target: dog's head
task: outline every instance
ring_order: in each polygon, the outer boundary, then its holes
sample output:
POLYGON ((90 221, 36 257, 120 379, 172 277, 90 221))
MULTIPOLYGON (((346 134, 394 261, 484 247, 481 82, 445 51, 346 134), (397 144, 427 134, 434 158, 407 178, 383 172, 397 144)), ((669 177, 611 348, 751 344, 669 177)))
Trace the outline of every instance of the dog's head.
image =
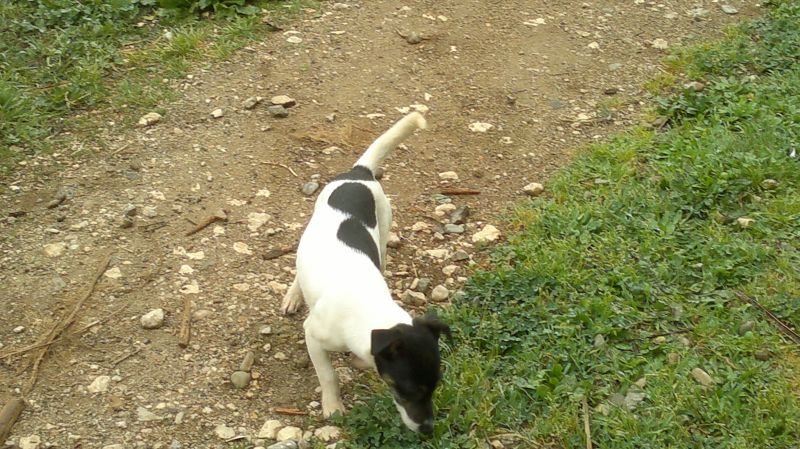
POLYGON ((433 315, 420 318, 414 318, 411 325, 399 324, 389 329, 381 329, 373 330, 371 336, 371 351, 379 374, 391 389, 394 397, 394 401, 404 423, 409 429, 428 435, 433 433, 433 409, 432 396, 441 379, 440 360, 438 341, 442 332, 450 337, 450 328, 433 315))

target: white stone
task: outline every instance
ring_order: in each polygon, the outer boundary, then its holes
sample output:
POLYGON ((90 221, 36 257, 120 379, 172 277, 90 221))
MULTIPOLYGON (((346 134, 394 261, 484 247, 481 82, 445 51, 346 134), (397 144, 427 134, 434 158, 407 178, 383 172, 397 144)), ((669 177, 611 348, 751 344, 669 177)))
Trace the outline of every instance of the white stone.
POLYGON ((446 258, 449 254, 449 251, 446 249, 434 249, 430 250, 426 250, 425 253, 430 256, 437 259, 442 259, 446 258))
POLYGON ((244 292, 249 291, 250 287, 251 287, 250 284, 246 283, 237 283, 232 285, 232 286, 235 290, 244 292))
POLYGON ((447 288, 442 285, 438 285, 431 291, 431 299, 435 301, 442 301, 446 300, 449 296, 450 292, 447 288))
POLYGON ((117 279, 119 278, 123 275, 118 267, 112 267, 105 272, 104 275, 105 276, 112 279, 117 279))
POLYGON ((235 430, 231 428, 224 424, 220 424, 215 427, 214 431, 218 438, 226 440, 230 439, 236 436, 235 430))
POLYGON ((341 432, 341 428, 334 426, 326 425, 314 431, 314 435, 319 439, 324 442, 328 442, 339 439, 341 432))
POLYGON ((401 244, 402 243, 400 238, 396 233, 392 232, 390 232, 389 237, 387 242, 387 246, 391 248, 398 248, 401 244))
POLYGON ((158 122, 162 119, 161 115, 155 112, 151 112, 144 115, 139 119, 138 124, 141 126, 149 126, 154 124, 158 122))
POLYGON ((472 241, 475 243, 483 243, 492 242, 496 240, 500 237, 501 233, 495 226, 491 225, 486 225, 482 230, 476 233, 472 237, 472 241))
POLYGON ((224 112, 223 109, 219 108, 218 108, 214 110, 213 110, 210 115, 214 118, 220 118, 224 116, 224 112))
POLYGON ((166 200, 164 193, 160 191, 151 191, 150 194, 153 199, 157 200, 162 201, 166 200))
POLYGON ((266 198, 270 197, 271 193, 268 189, 260 189, 256 194, 257 197, 262 197, 266 198))
POLYGON ((479 122, 474 122, 469 125, 469 129, 473 132, 481 133, 485 133, 495 127, 491 123, 479 122))
POLYGON ((530 196, 539 196, 544 190, 544 186, 539 183, 533 182, 523 187, 524 193, 530 196))
POLYGON ((456 265, 448 265, 442 268, 443 275, 444 273, 446 276, 450 276, 458 270, 458 266, 456 265))
POLYGON ((233 245, 233 249, 238 253, 248 255, 252 255, 252 252, 247 244, 243 242, 235 242, 233 245))
POLYGON ((251 213, 247 215, 248 223, 247 228, 252 232, 256 231, 267 222, 271 219, 271 215, 266 213, 256 212, 251 213))
POLYGON ((436 206, 434 214, 437 216, 442 217, 446 215, 451 213, 457 209, 456 205, 451 203, 445 203, 447 204, 443 204, 436 206))
POLYGON ((652 41, 651 46, 656 49, 664 50, 668 48, 669 47, 668 43, 665 39, 661 38, 657 38, 652 41))
POLYGON ((145 408, 141 406, 137 408, 137 420, 144 422, 161 420, 162 418, 150 411, 145 408))
POLYGON ((262 426, 257 435, 257 438, 266 439, 275 439, 279 430, 284 426, 280 421, 272 419, 274 420, 267 420, 262 426))
POLYGON ((287 426, 278 431, 276 435, 276 440, 280 442, 281 441, 292 440, 301 441, 303 438, 303 430, 297 427, 291 426, 287 426))
POLYGON ((204 251, 201 250, 196 252, 190 253, 189 252, 185 253, 186 257, 192 260, 200 260, 204 259, 204 251))
POLYGON ((32 435, 20 438, 19 443, 20 449, 39 449, 41 445, 41 438, 37 435, 32 435))
POLYGON ((163 309, 155 309, 142 316, 140 320, 143 328, 148 329, 155 329, 160 327, 163 325, 164 317, 164 313, 163 309))
POLYGON ((95 378, 91 384, 86 389, 91 393, 98 393, 107 392, 109 387, 110 380, 111 380, 110 376, 102 375, 95 378))
POLYGON ((50 257, 56 257, 61 256, 66 248, 66 244, 62 242, 57 242, 59 243, 55 243, 44 245, 43 249, 45 254, 50 257))
POLYGON ((273 292, 277 295, 282 295, 287 291, 288 287, 287 285, 276 281, 271 281, 267 284, 273 292))
POLYGON ((302 38, 301 38, 297 36, 291 36, 287 38, 287 42, 294 44, 298 44, 302 42, 303 41, 302 38))
POLYGON ((416 232, 428 229, 429 225, 424 222, 421 221, 414 223, 411 228, 412 231, 416 232))
POLYGON ((180 287, 180 292, 184 294, 196 294, 200 293, 200 289, 197 280, 193 280, 188 284, 184 285, 180 287))
POLYGON ((180 266, 179 273, 182 274, 192 274, 195 270, 190 266, 185 264, 180 266))
POLYGON ((438 174, 438 175, 441 180, 444 180, 457 181, 459 178, 457 173, 453 171, 446 171, 438 174))
POLYGON ((103 446, 103 448, 101 449, 125 449, 124 445, 120 444, 111 444, 113 445, 109 445, 103 446))
POLYGON ((739 217, 736 221, 739 226, 743 228, 747 228, 751 226, 755 221, 754 219, 747 217, 739 217))

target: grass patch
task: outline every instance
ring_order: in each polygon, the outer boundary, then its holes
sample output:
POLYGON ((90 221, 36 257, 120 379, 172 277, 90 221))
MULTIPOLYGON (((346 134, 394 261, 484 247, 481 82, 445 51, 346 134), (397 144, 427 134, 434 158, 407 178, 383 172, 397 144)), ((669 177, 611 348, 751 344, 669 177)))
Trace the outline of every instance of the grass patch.
POLYGON ((670 119, 667 133, 635 128, 582 155, 550 182, 548 196, 518 205, 509 222, 515 231, 507 244, 494 250, 489 264, 471 278, 464 298, 442 313, 457 332, 457 343, 445 349, 446 374, 437 398, 438 419, 434 438, 425 442, 403 429, 389 397, 377 381, 368 387, 378 391, 344 418, 351 448, 484 448, 491 439, 501 440, 509 447, 585 448, 582 402, 588 402, 594 444, 603 448, 794 448, 800 440, 800 357, 797 346, 788 340, 756 308, 737 298, 737 291, 751 295, 787 322, 800 329, 800 158, 789 155, 800 143, 800 7, 793 1, 770 2, 768 16, 737 28, 724 42, 684 52, 675 61, 676 67, 707 84, 702 92, 678 88, 677 94, 659 100, 659 113, 670 119), (714 380, 713 386, 702 386, 691 374, 698 367, 714 380), (755 220, 746 228, 739 223, 740 217, 755 220))
POLYGON ((261 14, 242 16, 234 13, 241 10, 252 13, 254 5, 267 14, 272 22, 280 22, 304 7, 313 6, 311 0, 266 0, 247 5, 243 0, 188 2, 157 2, 153 0, 76 1, 68 0, 0 1, 0 97, 0 173, 7 170, 18 160, 28 155, 50 151, 55 145, 64 146, 63 138, 83 140, 96 132, 98 119, 81 119, 87 112, 101 109, 123 117, 123 123, 131 124, 139 113, 173 99, 175 94, 162 79, 183 77, 193 64, 223 59, 258 36, 271 32, 271 26, 263 22, 261 14), (173 3, 186 9, 158 9, 157 3, 173 3), (199 13, 198 4, 206 4, 219 14, 199 13))

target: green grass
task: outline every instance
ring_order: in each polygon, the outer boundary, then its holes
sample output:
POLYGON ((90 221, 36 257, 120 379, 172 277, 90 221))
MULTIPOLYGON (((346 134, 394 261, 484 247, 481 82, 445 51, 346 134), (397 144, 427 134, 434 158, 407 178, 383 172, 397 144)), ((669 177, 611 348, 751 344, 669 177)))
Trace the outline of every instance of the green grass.
MULTIPOLYGON (((155 0, 89 0, 78 2, 71 0, 0 1, 0 97, 0 175, 22 157, 49 151, 57 146, 66 146, 64 140, 75 139, 83 143, 97 132, 97 111, 107 114, 127 125, 133 123, 140 113, 172 100, 176 95, 162 79, 183 77, 193 65, 223 59, 257 37, 270 32, 271 26, 263 22, 260 14, 244 16, 229 13, 241 7, 239 0, 203 2, 217 5, 218 15, 192 14, 183 10, 157 9, 155 0), (86 119, 88 111, 94 116, 86 119)), ((264 0, 255 3, 270 14, 270 20, 279 22, 314 3, 309 0, 264 0)), ((101 144, 98 139, 88 143, 101 144)))
POLYGON ((510 447, 584 448, 582 402, 588 403, 595 448, 796 448, 800 437, 800 351, 759 310, 737 297, 737 291, 751 295, 796 329, 800 327, 800 158, 789 158, 790 149, 800 147, 800 5, 790 1, 771 2, 768 16, 733 30, 724 42, 682 52, 672 62, 675 69, 707 84, 702 93, 679 88, 658 101, 658 113, 669 118, 669 130, 663 133, 636 128, 586 152, 548 183, 548 196, 518 205, 506 226, 515 229, 507 244, 492 251, 491 261, 473 276, 465 289, 466 297, 442 312, 457 333, 457 342, 444 350, 446 373, 436 399, 438 414, 435 437, 425 443, 403 428, 388 395, 377 381, 363 387, 366 401, 344 417, 350 448, 484 448, 491 439, 501 439, 510 447), (695 367, 707 371, 716 384, 703 387, 690 374, 695 367), (739 335, 739 325, 754 320, 754 329, 739 335), (747 228, 736 223, 741 216, 756 220, 747 228), (761 350, 769 354, 767 361, 754 357, 761 350))

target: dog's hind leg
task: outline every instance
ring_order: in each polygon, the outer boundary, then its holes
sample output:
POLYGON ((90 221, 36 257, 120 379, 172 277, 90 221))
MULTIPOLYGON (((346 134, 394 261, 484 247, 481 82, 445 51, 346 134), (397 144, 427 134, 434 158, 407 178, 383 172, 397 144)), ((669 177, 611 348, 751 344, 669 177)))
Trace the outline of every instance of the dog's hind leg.
POLYGON ((303 301, 303 295, 298 281, 298 277, 296 275, 293 281, 282 301, 281 312, 286 315, 295 313, 300 307, 303 301))
POLYGON ((345 409, 341 400, 338 377, 333 367, 328 353, 323 347, 321 343, 306 330, 305 337, 307 347, 309 355, 316 372, 321 388, 322 397, 321 401, 323 416, 327 418, 336 412, 344 413, 345 409))

